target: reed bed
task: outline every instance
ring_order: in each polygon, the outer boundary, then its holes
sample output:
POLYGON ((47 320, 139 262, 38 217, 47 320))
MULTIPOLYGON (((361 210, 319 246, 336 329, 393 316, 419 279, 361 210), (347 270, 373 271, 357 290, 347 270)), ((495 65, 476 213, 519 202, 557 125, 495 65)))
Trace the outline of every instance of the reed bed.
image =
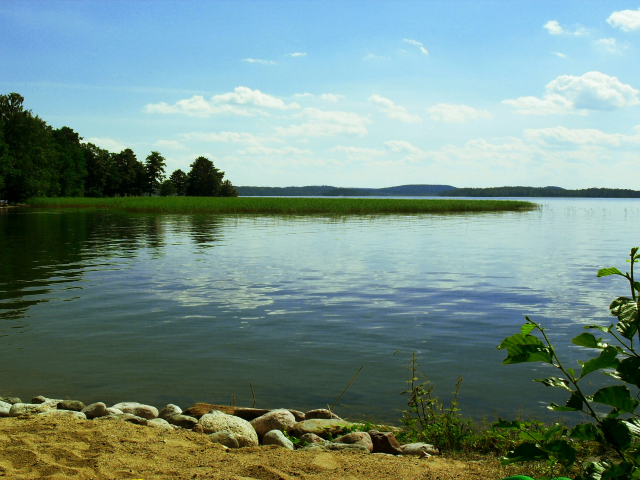
POLYGON ((82 208, 109 209, 138 212, 179 213, 253 214, 303 215, 308 214, 346 215, 359 214, 407 214, 430 213, 521 211, 536 209, 537 205, 531 202, 515 200, 469 200, 447 199, 405 199, 383 198, 326 198, 304 197, 241 197, 235 198, 213 197, 136 197, 96 198, 77 197, 73 198, 32 198, 26 203, 31 206, 42 208, 82 208))

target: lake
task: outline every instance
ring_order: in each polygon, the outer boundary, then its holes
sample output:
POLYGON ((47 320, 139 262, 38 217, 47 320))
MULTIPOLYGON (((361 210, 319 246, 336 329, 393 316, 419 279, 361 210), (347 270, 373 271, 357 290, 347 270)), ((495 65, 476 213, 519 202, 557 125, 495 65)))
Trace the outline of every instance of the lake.
MULTIPOLYGON (((569 342, 586 324, 611 324, 608 306, 614 297, 628 294, 628 286, 618 277, 596 278, 597 269, 614 265, 624 271, 630 247, 639 245, 640 201, 632 199, 537 199, 540 210, 518 213, 331 217, 240 216, 139 214, 103 211, 12 209, 0 213, 0 396, 18 396, 27 401, 34 395, 105 402, 138 401, 161 407, 171 402, 185 408, 197 401, 224 404, 252 405, 251 383, 258 408, 322 409, 334 402, 362 364, 363 370, 334 408, 337 414, 355 419, 374 419, 398 423, 408 372, 404 366, 414 351, 426 376, 435 384, 434 395, 449 399, 458 375, 464 378, 459 397, 462 413, 477 419, 514 418, 521 405, 524 413, 547 421, 558 417, 544 408, 550 401, 564 402, 566 394, 531 381, 553 372, 538 364, 500 366, 505 353, 495 348, 503 338, 517 332, 526 315, 543 324, 569 365, 592 355, 569 342)), ((595 372, 595 382, 607 377, 595 372)))

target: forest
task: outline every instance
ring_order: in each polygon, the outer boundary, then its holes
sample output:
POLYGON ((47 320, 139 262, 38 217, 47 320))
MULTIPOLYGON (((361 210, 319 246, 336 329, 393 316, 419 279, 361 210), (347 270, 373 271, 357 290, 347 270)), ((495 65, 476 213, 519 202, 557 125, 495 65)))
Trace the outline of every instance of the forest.
POLYGON ((215 167, 212 161, 204 157, 196 158, 186 173, 178 168, 167 177, 165 173, 166 165, 165 159, 158 151, 152 151, 142 163, 133 151, 127 148, 118 153, 112 153, 91 143, 85 143, 78 133, 66 126, 56 129, 47 124, 43 119, 24 108, 24 97, 17 93, 0 96, 0 199, 15 203, 34 197, 113 197, 162 195, 235 197, 239 194, 229 180, 224 180, 224 173, 215 167))

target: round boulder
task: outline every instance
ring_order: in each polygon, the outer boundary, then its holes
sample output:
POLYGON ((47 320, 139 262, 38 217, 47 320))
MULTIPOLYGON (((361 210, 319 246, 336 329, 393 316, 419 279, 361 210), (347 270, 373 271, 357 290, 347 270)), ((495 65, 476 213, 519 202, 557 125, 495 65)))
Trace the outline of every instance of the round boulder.
POLYGON ((279 430, 272 430, 263 435, 263 445, 277 445, 290 450, 294 450, 294 446, 292 442, 279 430))
POLYGON ((87 406, 80 411, 85 414, 88 419, 91 419, 101 417, 108 415, 107 408, 105 404, 101 402, 97 402, 87 406))
POLYGON ((237 438, 235 434, 227 431, 222 431, 224 432, 220 432, 209 434, 208 436, 213 443, 217 443, 225 446, 229 448, 235 449, 239 448, 239 443, 237 438))
POLYGON ((149 419, 157 418, 159 415, 158 409, 152 406, 143 404, 136 402, 121 402, 110 407, 123 411, 122 412, 134 415, 142 418, 149 419))
POLYGON ((199 419, 199 424, 202 425, 204 433, 214 433, 227 431, 239 435, 246 437, 250 440, 251 446, 258 446, 258 437, 255 430, 249 422, 238 417, 226 414, 217 410, 213 410, 212 412, 204 415, 199 419))
POLYGON ((175 415, 179 415, 183 413, 182 409, 179 406, 171 404, 169 404, 166 406, 159 412, 158 417, 164 419, 165 419, 170 416, 175 415))
POLYGON ((250 422, 260 439, 269 431, 276 430, 282 431, 286 430, 290 431, 297 424, 294 416, 290 411, 283 409, 276 409, 254 419, 250 422))

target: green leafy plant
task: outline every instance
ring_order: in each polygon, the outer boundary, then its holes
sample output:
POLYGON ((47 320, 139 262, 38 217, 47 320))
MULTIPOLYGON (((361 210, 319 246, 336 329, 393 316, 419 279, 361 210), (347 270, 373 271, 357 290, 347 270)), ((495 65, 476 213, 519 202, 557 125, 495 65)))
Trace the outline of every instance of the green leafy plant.
MULTIPOLYGON (((634 280, 634 265, 640 257, 638 253, 639 247, 631 248, 630 259, 630 272, 624 273, 613 267, 599 270, 597 276, 620 275, 629 282, 631 297, 618 297, 609 305, 610 312, 618 321, 607 327, 592 325, 584 329, 598 330, 608 334, 615 343, 611 344, 585 331, 571 340, 573 344, 598 351, 597 356, 585 362, 578 360, 579 371, 563 366, 543 327, 528 317, 520 332, 505 339, 497 348, 507 350, 507 356, 502 364, 514 364, 528 362, 541 362, 553 365, 563 376, 535 380, 546 386, 566 389, 570 396, 564 405, 550 404, 549 409, 560 412, 581 412, 587 416, 589 423, 581 423, 570 429, 558 424, 543 433, 523 432, 523 442, 501 460, 504 465, 516 462, 547 460, 552 473, 559 467, 565 472, 573 472, 577 453, 572 443, 577 440, 595 442, 612 454, 602 456, 599 461, 586 463, 575 479, 594 480, 616 479, 623 480, 640 479, 640 415, 635 411, 639 405, 637 390, 640 386, 640 354, 633 343, 640 344, 640 283, 634 280), (584 378, 598 370, 620 382, 615 385, 602 387, 590 395, 583 390, 584 378), (634 397, 629 387, 634 388, 634 397), (539 333, 542 339, 533 334, 539 333)), ((502 422, 501 428, 520 428, 515 424, 502 422)))
POLYGON ((445 408, 442 402, 431 394, 434 386, 419 369, 415 353, 412 353, 411 360, 406 366, 410 371, 412 377, 406 382, 410 385, 408 390, 401 392, 401 395, 407 395, 407 407, 403 412, 401 420, 405 427, 405 432, 396 436, 399 440, 415 442, 422 441, 431 443, 442 449, 451 450, 460 449, 466 438, 474 434, 473 421, 460 417, 457 398, 462 381, 462 376, 458 377, 449 407, 445 408))

